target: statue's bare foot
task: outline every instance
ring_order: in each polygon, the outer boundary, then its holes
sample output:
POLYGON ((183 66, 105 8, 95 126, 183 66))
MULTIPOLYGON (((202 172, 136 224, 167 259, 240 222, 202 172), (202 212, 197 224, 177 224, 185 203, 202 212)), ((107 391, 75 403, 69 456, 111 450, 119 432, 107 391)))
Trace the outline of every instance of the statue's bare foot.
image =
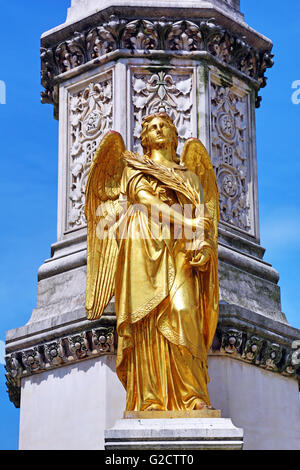
POLYGON ((158 404, 154 404, 156 403, 152 404, 148 407, 147 407, 145 411, 162 411, 162 409, 160 405, 158 404))
POLYGON ((199 399, 195 400, 195 402, 193 410, 201 410, 209 407, 208 406, 204 401, 203 401, 199 399))

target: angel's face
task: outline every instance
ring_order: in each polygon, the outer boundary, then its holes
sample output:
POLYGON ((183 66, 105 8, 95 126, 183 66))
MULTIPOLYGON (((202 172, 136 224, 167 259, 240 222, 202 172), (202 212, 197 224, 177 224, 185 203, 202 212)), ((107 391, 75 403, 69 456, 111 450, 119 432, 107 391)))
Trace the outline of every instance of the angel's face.
POLYGON ((172 147, 173 133, 171 127, 165 119, 158 117, 154 117, 150 122, 148 126, 148 132, 147 134, 148 144, 151 149, 154 149, 172 147))

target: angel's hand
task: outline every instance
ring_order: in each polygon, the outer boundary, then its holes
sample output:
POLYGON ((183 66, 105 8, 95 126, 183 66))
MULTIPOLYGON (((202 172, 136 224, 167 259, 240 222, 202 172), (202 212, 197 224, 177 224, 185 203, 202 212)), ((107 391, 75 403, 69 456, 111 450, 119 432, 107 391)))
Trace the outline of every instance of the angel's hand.
POLYGON ((209 249, 205 248, 204 247, 190 262, 190 264, 194 267, 202 267, 206 265, 210 259, 210 253, 209 249))

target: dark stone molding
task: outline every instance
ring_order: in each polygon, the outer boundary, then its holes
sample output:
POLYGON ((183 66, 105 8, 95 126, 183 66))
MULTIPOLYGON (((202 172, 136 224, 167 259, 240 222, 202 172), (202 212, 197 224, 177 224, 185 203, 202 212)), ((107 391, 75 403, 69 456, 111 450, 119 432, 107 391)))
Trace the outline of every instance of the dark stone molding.
POLYGON ((6 356, 6 383, 9 397, 16 407, 20 408, 21 379, 43 372, 104 355, 114 354, 115 350, 115 331, 114 327, 97 327, 67 335, 49 342, 42 343, 30 348, 16 351, 6 356))
MULTIPOLYGON (((38 331, 34 332, 34 325, 32 325, 31 333, 21 341, 12 337, 7 345, 6 368, 7 387, 10 399, 16 407, 20 407, 20 399, 21 379, 56 368, 109 354, 114 354, 116 350, 115 316, 111 314, 114 306, 111 303, 107 312, 100 320, 90 323, 82 317, 82 311, 79 312, 77 322, 66 324, 64 332, 62 324, 52 327, 51 331, 42 335, 38 331)), ((287 325, 234 305, 221 303, 220 308, 220 315, 216 333, 211 350, 210 355, 222 355, 296 380, 300 383, 300 331, 287 325)))
POLYGON ((224 304, 220 306, 220 315, 217 329, 211 351, 213 355, 220 355, 229 356, 255 366, 274 372, 278 373, 284 376, 297 379, 300 386, 300 331, 285 324, 271 319, 234 305, 224 304))
MULTIPOLYGON (((140 18, 134 19, 116 15, 105 16, 101 15, 95 25, 83 21, 78 23, 79 29, 75 30, 69 28, 42 38, 41 51, 41 81, 45 90, 42 94, 42 102, 54 104, 56 117, 58 113, 58 91, 57 87, 58 77, 68 72, 77 70, 87 63, 92 67, 113 59, 124 56, 133 57, 145 56, 149 59, 157 58, 160 54, 169 59, 180 56, 188 59, 193 58, 197 59, 197 53, 207 53, 205 60, 210 59, 222 67, 243 75, 250 80, 257 92, 266 85, 265 71, 273 65, 273 56, 271 52, 271 44, 266 41, 263 49, 251 44, 241 35, 218 23, 215 19, 201 18, 195 18, 182 20, 174 18, 146 19, 140 18), (62 31, 69 31, 69 36, 58 42, 62 37, 62 31)), ((255 104, 259 106, 260 100, 258 96, 255 104)))

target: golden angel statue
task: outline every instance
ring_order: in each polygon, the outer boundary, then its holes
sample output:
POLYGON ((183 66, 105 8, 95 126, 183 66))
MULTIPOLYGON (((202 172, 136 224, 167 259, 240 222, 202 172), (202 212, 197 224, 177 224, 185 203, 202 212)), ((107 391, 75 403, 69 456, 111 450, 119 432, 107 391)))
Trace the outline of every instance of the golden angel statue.
POLYGON ((115 296, 118 340, 117 361, 117 373, 127 392, 126 411, 167 411, 198 410, 211 407, 207 387, 209 379, 207 369, 207 355, 215 333, 218 318, 219 300, 217 234, 219 215, 218 191, 215 174, 207 151, 199 139, 189 139, 185 144, 180 161, 177 156, 178 134, 172 119, 165 113, 157 113, 146 117, 142 122, 141 142, 144 152, 143 156, 127 151, 120 133, 111 131, 103 139, 95 153, 87 181, 85 210, 88 226, 86 310, 88 319, 93 320, 100 318, 109 301, 115 296))

